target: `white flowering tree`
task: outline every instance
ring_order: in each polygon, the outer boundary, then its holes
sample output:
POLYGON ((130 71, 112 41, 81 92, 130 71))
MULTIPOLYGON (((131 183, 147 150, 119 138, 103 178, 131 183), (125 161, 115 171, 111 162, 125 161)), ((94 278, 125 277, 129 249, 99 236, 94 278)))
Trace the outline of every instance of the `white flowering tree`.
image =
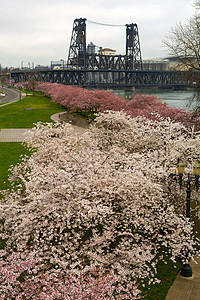
MULTIPOLYGON (((153 121, 142 117, 132 118, 121 112, 108 111, 99 115, 96 120, 84 134, 77 135, 69 124, 38 124, 29 133, 26 141, 29 147, 37 149, 32 155, 14 168, 11 177, 14 188, 12 192, 7 193, 0 207, 0 218, 2 226, 2 238, 7 240, 7 247, 20 251, 28 250, 33 253, 47 265, 57 267, 64 272, 75 274, 80 271, 86 274, 92 270, 104 270, 105 274, 110 271, 124 279, 139 278, 149 278, 149 282, 156 281, 156 268, 158 261, 163 259, 167 256, 173 261, 180 256, 185 263, 184 245, 190 249, 190 258, 196 254, 199 241, 192 234, 192 227, 185 226, 187 221, 181 210, 185 196, 184 192, 180 193, 175 177, 177 159, 188 160, 188 171, 191 171, 194 161, 200 157, 200 137, 193 132, 189 133, 183 125, 166 120, 153 121), (192 235, 188 242, 188 229, 192 235)), ((194 192, 194 198, 198 196, 194 192)))

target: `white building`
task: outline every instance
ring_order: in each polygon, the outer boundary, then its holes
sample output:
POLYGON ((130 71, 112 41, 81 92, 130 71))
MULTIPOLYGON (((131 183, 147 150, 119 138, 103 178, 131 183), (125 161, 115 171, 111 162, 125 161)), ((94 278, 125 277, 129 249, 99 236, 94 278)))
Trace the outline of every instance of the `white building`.
POLYGON ((165 71, 169 69, 169 60, 167 59, 153 59, 149 60, 143 60, 142 62, 143 66, 143 70, 146 71, 165 71))

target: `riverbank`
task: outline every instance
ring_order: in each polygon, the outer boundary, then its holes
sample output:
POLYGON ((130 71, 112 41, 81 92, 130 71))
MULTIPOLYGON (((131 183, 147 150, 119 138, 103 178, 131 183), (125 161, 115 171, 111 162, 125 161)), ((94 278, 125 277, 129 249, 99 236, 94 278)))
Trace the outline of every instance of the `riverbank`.
POLYGON ((151 88, 148 88, 144 89, 135 89, 135 91, 116 89, 112 90, 113 94, 120 96, 125 99, 130 99, 130 100, 134 98, 135 94, 139 94, 154 95, 159 98, 163 100, 163 102, 166 102, 168 106, 172 107, 176 107, 184 109, 187 111, 192 111, 192 110, 197 102, 190 103, 194 94, 194 90, 175 90, 169 89, 171 90, 165 89, 151 88))

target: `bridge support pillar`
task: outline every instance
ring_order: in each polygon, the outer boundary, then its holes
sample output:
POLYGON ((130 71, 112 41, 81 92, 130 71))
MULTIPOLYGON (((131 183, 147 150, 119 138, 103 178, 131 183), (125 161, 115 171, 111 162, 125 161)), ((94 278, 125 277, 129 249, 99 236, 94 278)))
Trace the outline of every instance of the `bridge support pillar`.
POLYGON ((130 100, 132 100, 134 97, 135 87, 131 86, 133 87, 127 87, 124 89, 125 99, 130 100))
POLYGON ((127 87, 123 90, 126 92, 130 92, 133 91, 134 92, 135 91, 135 87, 134 86, 132 87, 127 87))

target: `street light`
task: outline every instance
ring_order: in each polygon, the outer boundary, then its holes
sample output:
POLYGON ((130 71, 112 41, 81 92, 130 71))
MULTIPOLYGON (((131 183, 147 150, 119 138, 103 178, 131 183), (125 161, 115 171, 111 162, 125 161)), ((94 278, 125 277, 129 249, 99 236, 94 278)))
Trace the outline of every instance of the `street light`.
POLYGON ((195 182, 196 190, 197 192, 199 188, 199 184, 200 170, 200 162, 199 161, 194 165, 194 169, 193 167, 195 176, 195 182))
MULTIPOLYGON (((191 193, 193 189, 196 189, 197 192, 199 188, 200 166, 200 162, 199 161, 195 163, 193 170, 194 170, 195 180, 193 184, 190 177, 190 175, 188 172, 188 177, 186 181, 183 180, 183 175, 185 168, 185 164, 181 161, 178 162, 177 168, 179 175, 179 185, 181 190, 182 186, 186 187, 186 195, 187 193, 186 202, 186 216, 188 219, 189 222, 190 220, 190 203, 191 193)), ((184 264, 181 271, 181 275, 184 277, 191 277, 192 275, 192 269, 189 263, 185 263, 187 264, 184 264)), ((188 256, 188 248, 187 251, 186 255, 188 256)))

